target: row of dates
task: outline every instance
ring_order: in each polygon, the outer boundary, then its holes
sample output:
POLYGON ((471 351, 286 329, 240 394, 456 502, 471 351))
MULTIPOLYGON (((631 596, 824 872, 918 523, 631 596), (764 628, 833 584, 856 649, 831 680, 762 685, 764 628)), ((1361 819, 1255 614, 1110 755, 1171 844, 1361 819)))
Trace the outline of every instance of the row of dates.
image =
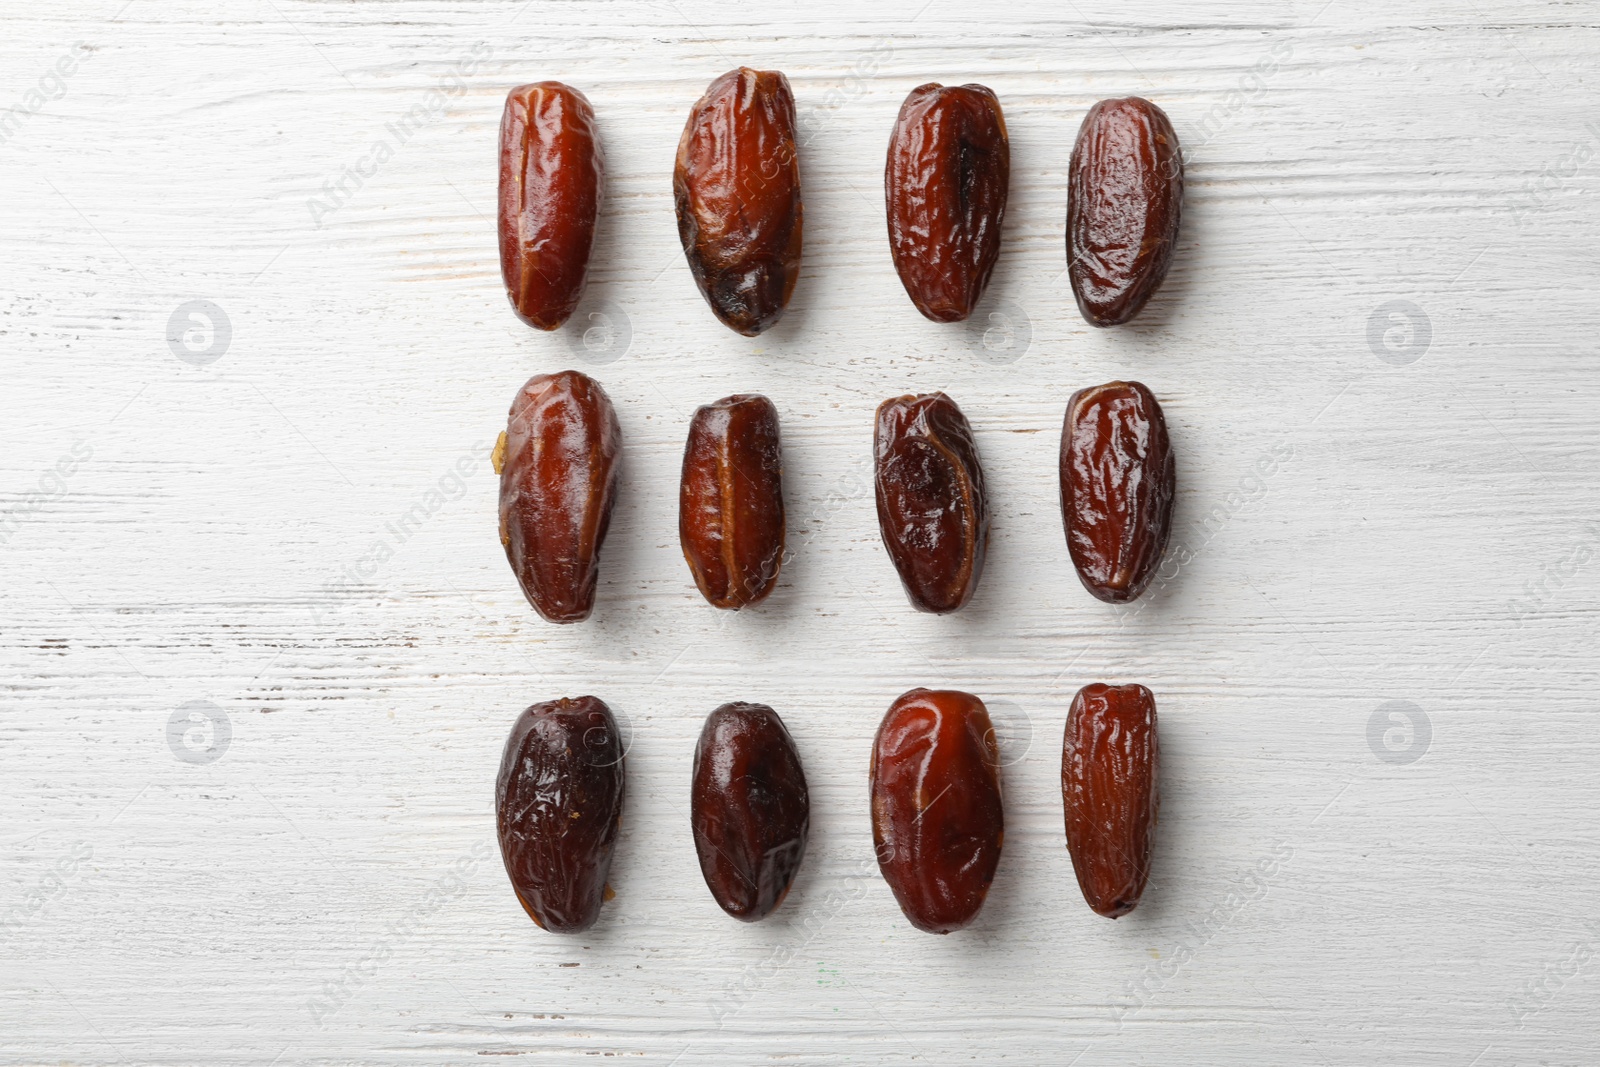
MULTIPOLYGON (((998 865, 1005 831, 996 734, 982 700, 963 691, 915 689, 896 699, 879 726, 871 755, 869 785, 873 837, 879 868, 907 919, 920 930, 943 934, 965 927, 979 914, 998 865)), ((518 900, 536 924, 552 932, 577 932, 591 927, 612 891, 607 881, 620 825, 625 791, 624 754, 616 723, 604 701, 588 696, 533 705, 517 719, 505 746, 497 783, 497 834, 503 860, 518 900)), ((702 873, 713 898, 729 914, 746 922, 762 919, 781 905, 804 859, 809 826, 809 794, 796 745, 778 714, 765 704, 729 703, 707 717, 695 751, 691 787, 691 830, 702 873)), ((1062 750, 1061 785, 1067 844, 1083 896, 1094 912, 1114 919, 1134 909, 1146 885, 1159 806, 1159 755, 1154 697, 1145 686, 1093 684, 1079 690, 1068 713, 1062 750)))
MULTIPOLYGON (((717 78, 691 110, 678 146, 672 183, 679 235, 691 273, 716 318, 740 334, 754 337, 781 319, 800 273, 803 221, 794 98, 784 74, 740 67, 717 78)), ((932 82, 914 89, 903 103, 891 137, 883 178, 891 259, 911 301, 924 316, 936 322, 964 321, 977 305, 998 259, 1010 183, 1010 152, 1005 120, 997 95, 980 84, 947 87, 932 82)), ((1170 265, 1180 223, 1184 171, 1178 138, 1165 112, 1145 99, 1133 97, 1098 102, 1083 120, 1070 162, 1066 222, 1067 267, 1072 290, 1082 316, 1095 327, 1118 325, 1134 317, 1160 285, 1170 265)), ((514 310, 531 327, 555 330, 573 314, 584 289, 604 185, 604 163, 593 109, 583 93, 558 81, 518 86, 508 94, 500 131, 498 228, 502 274, 514 310)))
MULTIPOLYGON (((588 618, 594 603, 602 548, 615 499, 622 436, 615 410, 600 383, 577 371, 536 375, 520 389, 495 452, 501 541, 527 599, 543 618, 564 624, 588 618)), ((1062 516, 1070 555, 1084 588, 1103 601, 1121 603, 1140 597, 1156 573, 1170 533, 1176 466, 1162 410, 1152 392, 1141 383, 1116 381, 1073 393, 1066 410, 1059 463, 1062 516)), ((882 538, 912 605, 927 612, 952 613, 970 601, 983 571, 991 518, 983 471, 969 422, 953 399, 942 393, 886 399, 877 410, 874 444, 876 505, 882 538)), ((735 395, 697 409, 689 429, 680 482, 679 529, 682 552, 699 591, 714 607, 736 609, 759 602, 774 589, 784 556, 786 530, 778 413, 771 400, 759 395, 735 395)))

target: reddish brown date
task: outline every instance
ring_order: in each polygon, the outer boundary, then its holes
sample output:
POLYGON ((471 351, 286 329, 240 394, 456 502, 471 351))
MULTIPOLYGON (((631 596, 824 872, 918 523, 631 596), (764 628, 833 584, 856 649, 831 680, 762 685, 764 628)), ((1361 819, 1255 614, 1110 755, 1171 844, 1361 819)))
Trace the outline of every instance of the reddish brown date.
POLYGON ((577 932, 592 926, 608 893, 607 881, 621 818, 624 796, 623 749, 615 721, 607 705, 593 695, 532 705, 519 716, 506 742, 497 781, 497 832, 504 864, 519 901, 536 924, 553 932, 577 932))
POLYGON ((1092 683, 1079 691, 1072 703, 1065 732, 1062 760, 1062 786, 1067 844, 1084 899, 1096 913, 1114 919, 1134 909, 1143 893, 1150 870, 1152 841, 1159 810, 1159 755, 1155 699, 1143 685, 1110 686, 1092 683))
POLYGON ((979 698, 963 692, 914 689, 895 700, 878 729, 871 762, 870 791, 874 838, 880 869, 908 920, 919 929, 934 933, 947 933, 970 924, 981 909, 998 864, 1003 841, 1003 815, 996 738, 987 710, 979 698))
POLYGON ((586 619, 594 606, 600 550, 607 532, 615 495, 621 439, 619 423, 608 396, 597 382, 578 371, 531 377, 511 406, 508 429, 496 451, 496 469, 500 474, 500 536, 512 567, 530 604, 547 620, 561 624, 586 619))
POLYGON ((680 237, 693 277, 718 320, 741 334, 753 337, 777 323, 787 305, 799 275, 802 239, 802 201, 795 139, 796 117, 791 89, 783 73, 741 67, 716 79, 692 109, 679 143, 674 174, 674 194, 680 237))
POLYGON ((1178 235, 1183 188, 1183 164, 1177 136, 1165 112, 1148 100, 1132 97, 1100 101, 1092 107, 1082 123, 1070 162, 1067 225, 1067 257, 1071 285, 1081 314, 1092 326, 1107 327, 1126 322, 1135 317, 1165 279, 1178 235))
POLYGON ((498 225, 502 274, 512 306, 523 321, 541 330, 555 330, 571 316, 583 294, 604 181, 604 166, 592 107, 581 92, 558 82, 548 81, 516 87, 507 96, 500 132, 498 225))
POLYGON ((1069 401, 1063 429, 1060 456, 1060 485, 1063 519, 1071 558, 1083 586, 1096 597, 1110 603, 1125 603, 1140 597, 1156 573, 1169 537, 1176 484, 1175 463, 1162 410, 1150 390, 1140 383, 1117 381, 1076 392, 1069 401))
POLYGON ((745 922, 762 919, 777 908, 787 894, 804 856, 809 825, 809 794, 795 744, 778 714, 766 705, 738 702, 721 705, 706 719, 695 751, 691 803, 692 832, 702 872, 714 900, 729 914, 745 922))
POLYGON ((988 543, 990 523, 981 465, 969 423, 954 401, 942 393, 888 399, 878 407, 875 434, 875 479, 877 508, 882 539, 912 604, 920 610, 943 614, 959 609, 971 598, 981 576, 988 543))
POLYGON ((708 602, 719 608, 737 609, 764 599, 776 584, 785 544, 785 517, 781 483, 781 453, 778 412, 770 400, 760 395, 734 395, 698 409, 691 423, 683 461, 680 491, 680 543, 699 590, 708 602))
POLYGON ((890 247, 896 269, 909 297, 924 316, 939 323, 966 320, 979 301, 998 258, 1009 185, 1010 155, 1006 128, 999 102, 991 89, 975 84, 953 87, 930 83, 914 89, 903 104, 891 140, 885 172, 885 189, 890 247))

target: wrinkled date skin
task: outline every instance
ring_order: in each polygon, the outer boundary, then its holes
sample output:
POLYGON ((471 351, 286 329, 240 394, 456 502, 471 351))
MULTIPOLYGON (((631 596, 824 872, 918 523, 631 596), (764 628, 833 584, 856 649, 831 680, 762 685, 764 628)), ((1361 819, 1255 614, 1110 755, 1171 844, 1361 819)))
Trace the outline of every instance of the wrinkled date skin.
POLYGON ((966 320, 979 301, 997 261, 1008 194, 1010 163, 1009 145, 1001 106, 992 90, 977 84, 951 87, 930 83, 913 90, 901 107, 890 145, 884 174, 889 238, 894 264, 909 297, 925 318, 942 323, 966 320))
POLYGON ((877 508, 882 538, 912 604, 920 610, 941 614, 957 610, 970 600, 981 576, 989 538, 990 521, 981 466, 969 423, 954 401, 942 393, 888 399, 878 408, 875 433, 875 479, 877 508))
POLYGON ((507 96, 500 132, 498 223, 502 274, 512 306, 523 322, 542 330, 556 330, 571 316, 583 294, 604 181, 604 165, 592 106, 581 92, 558 82, 548 81, 516 87, 507 96))
POLYGON ((497 832, 504 864, 520 903, 539 927, 555 932, 576 932, 592 927, 608 894, 607 880, 621 818, 624 796, 623 749, 615 721, 607 705, 593 695, 532 705, 519 716, 506 742, 497 782, 497 832))
POLYGON ((1143 893, 1150 870, 1152 841, 1159 810, 1159 754, 1155 701, 1150 691, 1142 685, 1109 686, 1095 683, 1080 690, 1070 707, 1063 745, 1062 785, 1067 843, 1083 898, 1096 913, 1114 919, 1134 909, 1143 893))
POLYGON ((681 241, 693 276, 716 317, 738 333, 753 337, 774 325, 783 314, 799 276, 802 240, 802 201, 795 138, 795 105, 784 74, 741 67, 716 79, 693 107, 680 140, 674 174, 674 194, 681 241))
POLYGON ((914 689, 895 700, 878 729, 871 762, 870 791, 874 838, 880 869, 908 920, 920 930, 942 934, 965 927, 978 915, 996 871, 1003 842, 1003 815, 996 739, 988 712, 979 698, 963 692, 914 689))
POLYGON ((1152 392, 1141 383, 1117 381, 1075 392, 1068 405, 1061 442, 1060 481, 1063 520, 1071 557, 1083 586, 1101 601, 1124 604, 1140 597, 1156 573, 1170 534, 1173 501, 1176 488, 1175 463, 1163 414, 1152 392))
POLYGON ((621 443, 620 426, 609 398, 597 382, 578 371, 531 377, 511 406, 508 429, 496 451, 496 469, 500 475, 500 535, 512 567, 530 604, 548 621, 560 623, 580 622, 591 614, 597 586, 599 554, 607 532, 614 500, 621 443))
POLYGON ((803 860, 809 825, 809 794, 795 744, 778 714, 766 705, 738 702, 722 705, 706 719, 695 753, 691 802, 692 831, 702 872, 714 900, 729 914, 745 922, 763 919, 782 903, 803 860))
POLYGON ((760 395, 734 395, 698 409, 692 420, 685 451, 680 489, 680 543, 696 584, 707 601, 718 608, 737 609, 764 599, 776 584, 785 544, 785 517, 781 483, 782 466, 778 411, 770 400, 760 395))
POLYGON ((1166 277, 1177 239, 1183 190, 1183 166, 1178 138, 1165 112, 1148 100, 1132 97, 1100 101, 1091 108, 1082 124, 1070 162, 1067 225, 1067 255, 1070 281, 1081 314, 1092 326, 1107 327, 1125 323, 1138 314, 1166 277))

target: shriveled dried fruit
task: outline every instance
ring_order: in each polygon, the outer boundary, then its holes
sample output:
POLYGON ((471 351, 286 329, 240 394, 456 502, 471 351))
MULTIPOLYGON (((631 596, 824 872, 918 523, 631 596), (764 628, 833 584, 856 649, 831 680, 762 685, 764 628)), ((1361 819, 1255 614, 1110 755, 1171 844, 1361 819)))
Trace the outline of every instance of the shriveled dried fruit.
POLYGON ((619 828, 624 798, 623 750, 616 723, 607 705, 593 695, 534 704, 519 716, 506 742, 497 781, 497 832, 503 860, 518 899, 537 925, 553 932, 578 932, 592 926, 608 893, 607 880, 619 828))
POLYGON ((715 901, 729 914, 746 922, 762 919, 782 903, 803 860, 809 825, 809 794, 795 744, 777 713, 763 704, 736 702, 720 706, 705 721, 695 753, 691 805, 692 831, 702 872, 715 901))
POLYGON ((877 731, 871 764, 870 791, 874 839, 881 871, 907 918, 919 929, 945 934, 969 924, 981 909, 998 864, 1004 836, 997 744, 990 718, 981 700, 965 692, 915 689, 895 700, 877 731))
POLYGON ((924 316, 939 323, 965 320, 979 301, 998 258, 1009 184, 1010 152, 1003 114, 994 92, 979 84, 949 87, 932 82, 914 89, 903 104, 891 139, 884 176, 890 245, 895 267, 911 300, 924 316))
POLYGON ((787 306, 799 274, 802 238, 802 202, 795 140, 796 114, 789 83, 782 73, 741 67, 716 79, 692 109, 679 143, 674 174, 674 194, 681 241, 694 279, 715 315, 726 325, 745 336, 756 336, 776 323, 787 306))
POLYGON ((954 401, 943 393, 890 398, 878 407, 875 434, 875 476, 877 509, 883 541, 913 606, 935 614, 956 611, 971 598, 982 572, 991 527, 982 470, 970 425, 954 401))
POLYGON ((1092 326, 1107 327, 1123 323, 1135 317, 1167 276, 1179 230, 1183 185, 1183 164, 1177 136, 1165 112, 1148 100, 1132 97, 1100 101, 1089 110, 1080 129, 1070 164, 1067 222, 1067 255, 1070 280, 1081 314, 1092 326))
POLYGON ((683 461, 680 491, 680 543, 700 592, 715 607, 737 609, 764 599, 776 584, 785 544, 785 518, 781 482, 781 450, 777 409, 767 397, 757 395, 735 395, 698 408, 691 423, 683 461))
POLYGON ((1175 463, 1163 414, 1152 392, 1141 383, 1117 381, 1076 392, 1069 401, 1061 440, 1060 481, 1063 518, 1070 554, 1082 584, 1097 598, 1114 604, 1132 601, 1144 592, 1157 571, 1169 537, 1176 484, 1175 463))
POLYGON ((621 441, 619 423, 608 396, 597 382, 578 371, 533 376, 519 392, 511 408, 507 431, 498 449, 500 535, 512 567, 528 600, 547 621, 566 623, 584 620, 592 610, 597 585, 599 557, 613 507, 621 441))
POLYGON ((1067 843, 1080 887, 1089 906, 1100 915, 1116 918, 1134 909, 1143 893, 1150 870, 1152 841, 1159 810, 1159 753, 1155 701, 1150 691, 1140 684, 1113 686, 1093 684, 1080 689, 1071 706, 1065 732, 1062 759, 1062 785, 1067 843))
POLYGON ((515 87, 508 95, 501 124, 499 174, 499 235, 502 275, 513 307, 524 322, 542 330, 555 330, 571 316, 583 294, 604 181, 604 167, 593 109, 582 92, 558 82, 548 81, 515 87))

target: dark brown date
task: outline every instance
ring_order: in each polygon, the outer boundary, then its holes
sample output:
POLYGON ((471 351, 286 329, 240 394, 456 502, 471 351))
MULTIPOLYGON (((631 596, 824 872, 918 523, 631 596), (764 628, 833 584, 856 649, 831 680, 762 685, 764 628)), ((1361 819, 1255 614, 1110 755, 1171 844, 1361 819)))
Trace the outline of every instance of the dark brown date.
POLYGON ((787 305, 799 275, 802 239, 802 201, 795 138, 795 106, 789 85, 783 73, 741 67, 716 79, 692 109, 678 146, 673 185, 680 237, 693 277, 718 320, 741 334, 753 337, 777 323, 787 305))
POLYGON ((885 189, 890 247, 897 272, 910 298, 923 315, 936 322, 965 321, 979 301, 998 258, 1009 185, 1010 154, 1005 121, 995 93, 980 84, 949 87, 930 82, 913 90, 902 105, 890 144, 885 172, 885 189))
POLYGON ((706 719, 695 751, 691 800, 692 831, 702 872, 714 900, 729 914, 745 922, 762 919, 781 905, 802 862, 809 828, 809 798, 806 781, 793 740, 777 713, 766 705, 738 702, 721 705, 706 719))
POLYGON ((1065 732, 1062 759, 1062 786, 1067 844, 1084 899, 1096 913, 1113 919, 1134 910, 1149 878, 1153 835, 1159 810, 1159 754, 1155 699, 1143 685, 1108 686, 1094 683, 1081 689, 1072 703, 1065 732))
POLYGON ((1183 164, 1177 136, 1165 112, 1148 100, 1132 97, 1100 101, 1091 108, 1082 123, 1070 162, 1067 222, 1067 257, 1071 285, 1081 314, 1092 326, 1107 327, 1127 322, 1138 314, 1166 277, 1178 236, 1183 188, 1183 164))
POLYGON ((563 623, 585 620, 593 608, 598 576, 598 560, 613 508, 621 442, 619 423, 608 396, 597 382, 578 371, 531 377, 511 406, 508 429, 496 451, 496 470, 501 475, 499 502, 500 536, 512 567, 530 604, 548 621, 563 623))
POLYGON ((989 538, 990 519, 986 501, 983 474, 970 425, 954 401, 942 393, 888 399, 878 407, 875 434, 875 477, 877 510, 882 538, 913 607, 940 614, 957 610, 970 600, 981 576, 989 538))
POLYGON ((577 932, 592 926, 609 891, 607 881, 621 818, 625 790, 623 749, 615 721, 607 705, 593 695, 534 704, 519 715, 506 742, 497 781, 497 833, 504 864, 520 903, 538 926, 554 932, 577 932))
POLYGON ((1003 841, 1003 815, 996 738, 988 713, 980 699, 964 692, 914 689, 895 700, 878 729, 871 762, 870 791, 874 839, 881 871, 907 918, 920 930, 945 934, 968 925, 980 911, 998 864, 1003 841))
POLYGON ((1060 450, 1060 484, 1063 520, 1071 558, 1084 588, 1105 602, 1122 603, 1138 599, 1154 577, 1168 542, 1176 484, 1174 459, 1162 410, 1150 390, 1141 383, 1117 381, 1073 393, 1067 409, 1060 450))
POLYGON ((782 464, 778 413, 771 400, 759 395, 734 395, 697 409, 692 421, 685 450, 680 489, 680 543, 699 590, 708 602, 719 608, 737 609, 764 599, 776 584, 785 544, 785 517, 781 483, 782 464))
POLYGON ((507 96, 500 132, 498 225, 502 274, 512 306, 523 321, 541 330, 555 330, 571 316, 583 294, 604 181, 604 166, 592 107, 581 92, 553 80, 516 87, 507 96))

